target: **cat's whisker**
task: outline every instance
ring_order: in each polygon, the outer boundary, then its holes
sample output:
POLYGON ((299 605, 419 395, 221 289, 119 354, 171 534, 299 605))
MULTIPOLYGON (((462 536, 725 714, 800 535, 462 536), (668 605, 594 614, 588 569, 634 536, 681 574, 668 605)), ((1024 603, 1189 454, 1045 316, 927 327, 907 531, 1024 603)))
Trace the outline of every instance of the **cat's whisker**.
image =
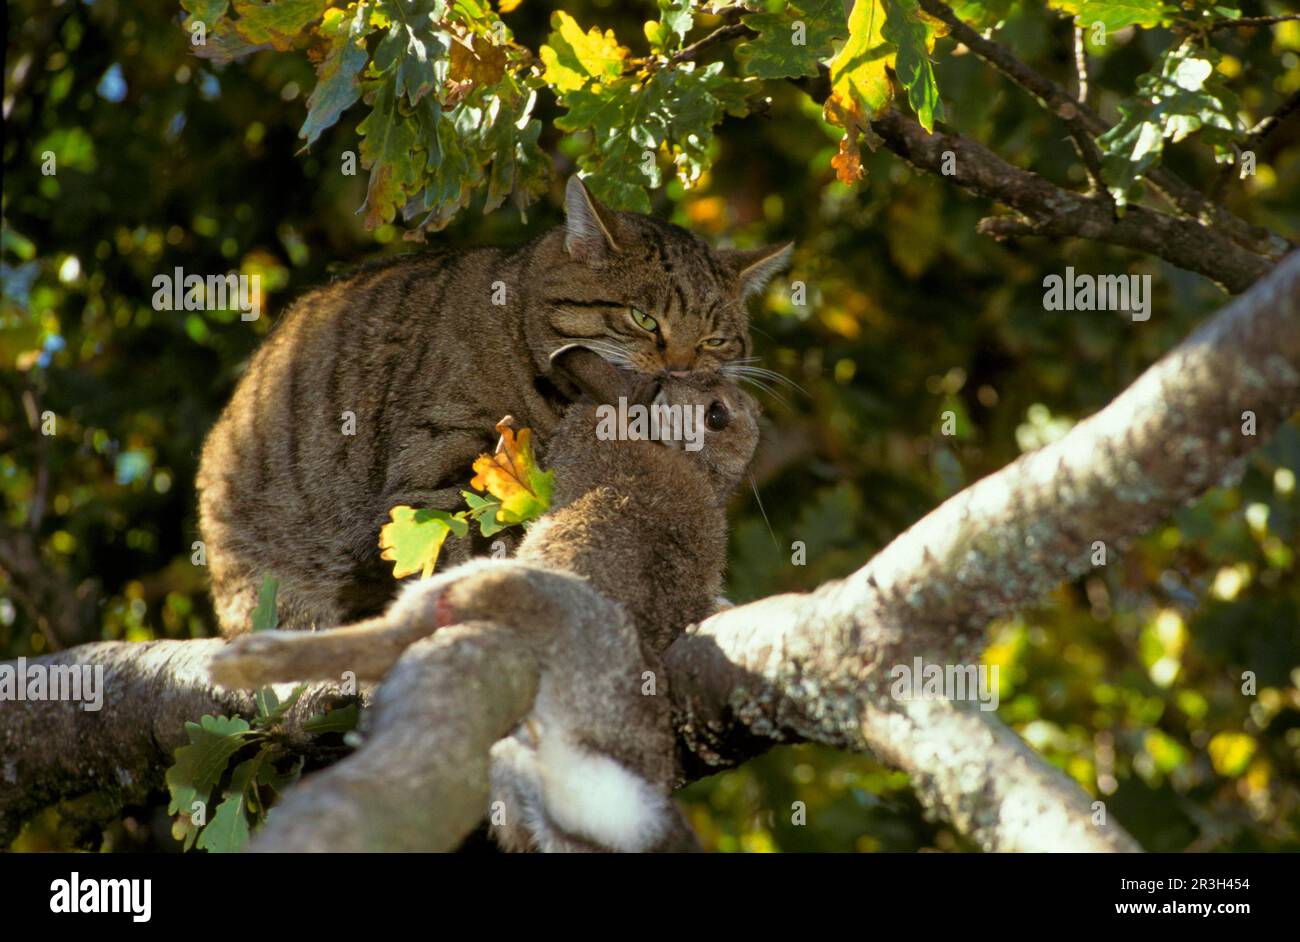
POLYGON ((623 348, 609 341, 597 340, 585 340, 580 346, 589 350, 617 368, 635 372, 636 368, 623 348))
POLYGON ((811 394, 801 386, 779 372, 749 364, 732 363, 726 365, 732 369, 729 374, 737 377, 744 376, 755 378, 759 378, 784 385, 800 393, 807 398, 812 398, 811 394))
POLYGON ((791 408, 789 401, 784 397, 771 385, 753 377, 741 375, 737 375, 733 377, 739 382, 751 385, 767 394, 775 399, 787 408, 791 408))
POLYGON ((772 527, 764 506, 754 477, 751 470, 745 474, 748 478, 759 509, 773 542, 775 547, 780 548, 780 544, 772 527))

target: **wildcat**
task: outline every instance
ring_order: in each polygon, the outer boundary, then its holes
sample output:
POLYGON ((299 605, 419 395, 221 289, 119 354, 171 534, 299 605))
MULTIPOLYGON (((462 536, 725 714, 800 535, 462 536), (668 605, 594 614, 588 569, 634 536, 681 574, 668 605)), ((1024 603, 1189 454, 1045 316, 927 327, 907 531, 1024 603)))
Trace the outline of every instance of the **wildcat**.
MULTIPOLYGON (((571 406, 554 434, 550 462, 555 474, 554 504, 527 532, 513 560, 479 559, 409 584, 381 617, 319 635, 267 632, 236 639, 210 663, 215 681, 232 686, 257 686, 275 681, 336 677, 345 669, 373 679, 383 676, 406 645, 444 625, 487 621, 513 631, 537 659, 541 680, 531 714, 491 749, 492 836, 505 850, 693 850, 695 838, 670 797, 675 773, 675 741, 661 653, 684 628, 714 612, 725 563, 725 503, 743 475, 758 442, 757 404, 732 382, 716 374, 666 378, 653 393, 652 405, 697 409, 703 423, 702 447, 692 452, 677 442, 605 439, 599 432, 599 402, 619 395, 636 396, 630 377, 593 388, 591 371, 574 381, 589 397, 571 406), (259 674, 259 656, 276 650, 279 673, 259 674), (646 679, 653 676, 656 689, 647 694, 646 679)), ((557 363, 562 371, 575 364, 568 354, 557 363)))
MULTIPOLYGON (((304 296, 287 312, 255 355, 205 444, 198 474, 200 526, 211 570, 214 605, 224 635, 247 631, 264 576, 278 578, 277 610, 281 628, 329 628, 381 612, 397 588, 377 546, 380 529, 395 504, 457 510, 473 458, 491 448, 494 423, 507 413, 532 430, 542 452, 574 392, 573 385, 549 376, 553 357, 578 346, 623 370, 651 377, 742 371, 752 351, 744 302, 788 262, 791 246, 744 251, 713 249, 695 235, 651 216, 609 210, 574 176, 565 189, 566 224, 515 250, 481 249, 402 257, 368 267, 304 296)), ((449 539, 444 566, 465 559, 472 547, 449 539)))

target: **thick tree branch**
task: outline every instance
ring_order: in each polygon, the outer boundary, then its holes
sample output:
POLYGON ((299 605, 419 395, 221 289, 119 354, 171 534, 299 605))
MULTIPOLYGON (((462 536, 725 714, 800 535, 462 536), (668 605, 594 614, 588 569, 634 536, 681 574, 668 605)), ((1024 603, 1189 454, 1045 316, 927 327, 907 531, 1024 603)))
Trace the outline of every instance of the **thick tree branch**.
MULTIPOLYGON (((666 659, 686 778, 748 758, 775 742, 809 740, 872 752, 913 774, 926 804, 990 849, 1133 849, 1132 841, 1117 824, 1095 825, 1089 799, 990 716, 953 703, 897 700, 891 696, 888 668, 919 657, 941 665, 977 662, 990 620, 1033 602, 1058 583, 1089 571, 1100 545, 1108 556, 1207 488, 1233 474, 1249 451, 1300 405, 1300 253, 1295 253, 1158 363, 1111 404, 1063 437, 964 490, 909 529, 855 574, 805 595, 778 596, 719 613, 672 645, 666 659)), ((487 792, 487 747, 529 710, 537 668, 509 635, 469 624, 414 643, 384 684, 367 743, 356 755, 307 780, 287 798, 259 845, 266 850, 453 846, 480 819, 487 792), (439 807, 425 822, 412 824, 411 808, 439 807)), ((205 712, 251 712, 244 696, 210 687, 206 665, 221 641, 91 645, 37 660, 45 664, 97 663, 105 667, 106 709, 89 720, 74 702, 0 703, 0 836, 10 836, 20 816, 64 795, 99 789, 129 801, 155 789, 188 720, 205 712)), ((298 712, 315 711, 311 698, 302 699, 298 712)))
MULTIPOLYGON (((1157 363, 1112 403, 1057 442, 1030 454, 958 494, 906 531, 854 575, 805 595, 783 595, 720 612, 676 642, 667 654, 686 778, 742 761, 774 742, 811 740, 851 748, 867 748, 923 775, 923 796, 950 821, 977 814, 982 846, 1022 850, 1043 838, 1061 849, 1087 845, 1078 826, 1092 811, 1080 792, 1068 818, 1045 819, 1036 839, 1025 828, 1025 804, 1058 802, 1065 788, 1041 764, 1023 790, 1008 790, 992 763, 983 774, 959 754, 946 759, 918 737, 923 724, 941 717, 940 710, 890 699, 886 671, 917 656, 942 664, 977 662, 990 620, 1032 603, 1058 583, 1089 571, 1099 540, 1110 554, 1240 467, 1241 458, 1300 406, 1300 253, 1292 253, 1276 270, 1157 363), (968 806, 971 781, 981 796, 974 811, 968 806)), ((1010 741, 992 718, 982 717, 989 749, 1011 755, 1010 741)), ((1093 837, 1117 848, 1127 840, 1113 824, 1093 837)), ((974 722, 949 713, 953 731, 974 722)))
MULTIPOLYGON (((36 810, 61 799, 91 792, 104 793, 116 806, 145 801, 163 786, 163 774, 172 763, 174 749, 188 742, 183 725, 206 714, 254 716, 256 711, 252 693, 215 687, 208 677, 207 661, 225 642, 214 639, 189 641, 105 642, 83 645, 57 654, 28 659, 27 666, 86 665, 103 668, 103 708, 92 713, 71 700, 0 700, 0 847, 11 841, 22 821, 36 810)), ((335 688, 323 685, 307 689, 286 717, 284 728, 291 738, 304 719, 341 700, 335 688)))
POLYGON ((863 712, 862 735, 882 761, 908 772, 923 804, 938 812, 985 851, 1055 852, 1065 850, 1091 852, 1135 852, 1141 849, 1122 827, 1093 810, 1093 800, 1070 778, 1044 760, 994 715, 954 701, 900 701, 881 708, 869 707, 863 712))

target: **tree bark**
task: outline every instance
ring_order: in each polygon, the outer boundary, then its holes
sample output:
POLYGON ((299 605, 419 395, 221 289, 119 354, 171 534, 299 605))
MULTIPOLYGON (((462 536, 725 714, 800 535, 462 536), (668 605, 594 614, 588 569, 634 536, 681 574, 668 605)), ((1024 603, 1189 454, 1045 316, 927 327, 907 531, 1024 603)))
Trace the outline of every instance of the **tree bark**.
MULTIPOLYGON (((103 667, 103 705, 97 712, 83 711, 80 703, 66 700, 0 700, 0 847, 9 844, 26 816, 62 798, 98 792, 114 807, 143 802, 164 787, 163 774, 172 763, 174 750, 188 742, 184 723, 197 722, 204 714, 255 716, 253 693, 216 687, 208 677, 207 660, 225 645, 219 638, 187 641, 99 642, 27 660, 27 665, 85 665, 103 667)), ((304 692, 286 717, 284 727, 291 737, 303 720, 342 699, 333 685, 316 685, 304 692)))

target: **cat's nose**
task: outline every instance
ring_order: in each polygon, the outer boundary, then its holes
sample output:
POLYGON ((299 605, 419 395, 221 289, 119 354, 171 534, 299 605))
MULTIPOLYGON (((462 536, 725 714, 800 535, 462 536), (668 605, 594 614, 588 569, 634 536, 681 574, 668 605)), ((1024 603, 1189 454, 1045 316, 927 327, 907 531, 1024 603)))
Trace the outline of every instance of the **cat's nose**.
POLYGON ((682 353, 670 353, 665 359, 664 365, 669 374, 675 376, 679 376, 686 375, 693 365, 693 358, 690 354, 682 353))

